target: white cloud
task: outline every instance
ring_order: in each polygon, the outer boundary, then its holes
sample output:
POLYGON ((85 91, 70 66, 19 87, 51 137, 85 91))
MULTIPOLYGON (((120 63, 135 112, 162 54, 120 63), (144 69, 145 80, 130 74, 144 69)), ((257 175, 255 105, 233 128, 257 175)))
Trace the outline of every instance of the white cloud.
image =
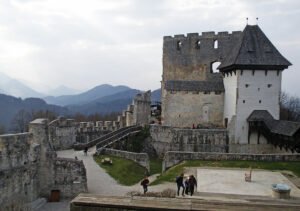
POLYGON ((295 0, 247 0, 243 1, 235 0, 156 0, 150 1, 144 0, 25 0, 0 1, 0 71, 36 84, 44 83, 48 87, 56 87, 61 84, 78 89, 90 88, 101 83, 125 84, 135 88, 146 89, 159 88, 162 71, 162 39, 163 35, 185 34, 190 32, 243 30, 248 16, 250 25, 256 23, 255 17, 259 17, 259 25, 274 44, 294 65, 284 73, 284 80, 290 81, 283 83, 285 89, 292 92, 298 85, 297 80, 300 76, 299 71, 292 71, 298 69, 300 62, 297 57, 299 53, 300 32, 297 27, 300 16, 300 2, 295 0), (296 84, 292 88, 289 84, 296 84))

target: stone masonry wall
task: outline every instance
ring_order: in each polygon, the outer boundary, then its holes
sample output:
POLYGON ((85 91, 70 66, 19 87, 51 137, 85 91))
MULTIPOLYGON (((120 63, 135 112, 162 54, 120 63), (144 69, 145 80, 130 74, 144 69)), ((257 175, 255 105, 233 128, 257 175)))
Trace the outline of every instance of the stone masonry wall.
POLYGON ((39 193, 39 185, 40 183, 38 175, 38 168, 40 160, 40 145, 33 143, 33 138, 32 134, 28 133, 22 133, 24 134, 4 135, 0 135, 0 210, 4 210, 8 211, 13 210, 28 210, 31 208, 26 205, 34 200, 38 197, 39 193))
POLYGON ((204 94, 203 92, 183 91, 163 91, 164 104, 162 106, 164 110, 164 116, 162 120, 163 125, 183 128, 187 127, 191 128, 193 124, 196 125, 200 124, 213 123, 214 125, 223 126, 224 94, 217 94, 214 92, 210 92, 210 94, 204 94))
POLYGON ((76 140, 76 125, 74 120, 72 119, 59 118, 49 123, 49 141, 50 139, 55 150, 59 150, 70 149, 75 144, 76 140))
POLYGON ((149 157, 147 153, 137 153, 125 151, 110 149, 106 148, 102 148, 100 154, 116 156, 116 157, 120 157, 131 160, 139 164, 144 167, 148 170, 149 173, 150 169, 150 166, 149 157))
POLYGON ((52 187, 53 190, 60 190, 61 194, 62 197, 67 198, 74 197, 79 193, 87 192, 87 183, 86 170, 83 161, 76 160, 72 159, 62 158, 56 158, 54 161, 54 183, 52 187))
POLYGON ((228 152, 227 141, 227 130, 223 129, 183 129, 157 125, 150 125, 150 134, 152 138, 151 143, 159 156, 162 157, 165 152, 170 151, 179 151, 202 152, 228 152))
POLYGON ((192 152, 186 152, 172 151, 168 151, 170 152, 166 152, 163 161, 163 171, 185 160, 215 160, 219 161, 224 160, 239 160, 260 161, 268 161, 272 162, 277 161, 300 161, 300 154, 248 154, 226 153, 214 153, 192 152))
POLYGON ((11 211, 21 210, 24 211, 31 210, 32 202, 41 197, 49 198, 52 190, 61 190, 61 197, 72 197, 82 192, 87 192, 86 172, 83 163, 74 159, 62 159, 58 158, 49 140, 48 131, 48 123, 46 119, 38 119, 31 122, 29 126, 29 133, 1 135, 0 138, 0 210, 11 211))
POLYGON ((133 107, 134 105, 133 112, 133 124, 136 125, 141 125, 143 126, 149 124, 151 111, 151 92, 150 90, 146 92, 141 94, 137 94, 133 101, 133 107))

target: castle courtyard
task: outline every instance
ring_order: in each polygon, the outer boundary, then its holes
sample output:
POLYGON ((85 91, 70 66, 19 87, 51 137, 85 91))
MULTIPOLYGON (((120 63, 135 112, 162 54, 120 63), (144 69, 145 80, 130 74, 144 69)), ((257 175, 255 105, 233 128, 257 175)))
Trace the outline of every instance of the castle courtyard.
POLYGON ((220 169, 198 168, 197 171, 197 179, 198 183, 197 192, 201 194, 202 193, 210 193, 229 194, 246 195, 257 196, 261 196, 272 197, 272 184, 287 184, 291 189, 291 197, 300 197, 300 190, 281 173, 263 170, 252 170, 252 182, 245 182, 245 173, 249 173, 249 170, 241 169, 220 169))

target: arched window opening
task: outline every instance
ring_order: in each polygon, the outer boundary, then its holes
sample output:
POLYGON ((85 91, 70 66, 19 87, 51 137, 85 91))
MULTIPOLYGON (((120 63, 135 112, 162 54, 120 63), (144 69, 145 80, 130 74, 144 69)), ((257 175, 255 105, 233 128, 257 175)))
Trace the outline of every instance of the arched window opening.
POLYGON ((201 41, 199 40, 197 41, 196 42, 196 49, 200 49, 201 41))
POLYGON ((211 64, 211 72, 213 73, 217 73, 220 71, 216 68, 218 68, 218 66, 222 63, 220 62, 215 62, 211 64))
POLYGON ((181 50, 182 46, 182 42, 180 41, 178 41, 177 44, 177 50, 181 50))
POLYGON ((218 47, 218 40, 214 40, 214 49, 217 49, 218 47))

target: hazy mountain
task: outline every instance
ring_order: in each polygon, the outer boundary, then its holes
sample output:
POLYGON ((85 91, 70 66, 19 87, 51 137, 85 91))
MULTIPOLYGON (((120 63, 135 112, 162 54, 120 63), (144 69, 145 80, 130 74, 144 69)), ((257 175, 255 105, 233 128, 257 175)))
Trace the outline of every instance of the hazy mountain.
POLYGON ((157 89, 151 92, 151 101, 154 102, 161 102, 161 89, 157 89))
MULTIPOLYGON (((110 95, 97 98, 85 104, 71 105, 64 107, 53 105, 47 104, 44 100, 37 98, 28 98, 23 100, 15 97, 2 94, 0 94, 0 125, 4 125, 8 130, 11 125, 11 123, 14 117, 19 111, 23 109, 30 113, 34 111, 46 110, 54 112, 58 115, 62 115, 80 113, 87 115, 97 113, 105 114, 113 112, 120 112, 125 109, 126 109, 128 105, 132 103, 133 98, 139 93, 141 92, 140 90, 132 89, 125 87, 126 90, 110 95)), ((152 102, 160 101, 160 89, 152 91, 151 96, 152 102)))
POLYGON ((62 107, 54 105, 50 105, 45 102, 44 100, 37 98, 29 98, 22 100, 21 98, 17 98, 12 96, 1 94, 0 95, 0 124, 5 126, 8 130, 10 127, 13 119, 16 114, 22 109, 29 112, 30 113, 36 111, 45 111, 47 110, 55 113, 58 115, 64 115, 68 113, 68 112, 67 108, 62 107))
POLYGON ((5 74, 0 72, 0 93, 22 98, 31 97, 43 97, 44 95, 32 89, 21 82, 8 76, 5 74))
POLYGON ((63 106, 68 105, 84 104, 92 101, 105 96, 112 95, 116 93, 128 90, 130 90, 130 88, 126 86, 114 86, 107 84, 103 84, 105 85, 100 85, 80 94, 72 95, 67 95, 55 97, 52 96, 44 98, 44 99, 47 103, 59 105, 63 106))
POLYGON ((130 104, 131 104, 132 100, 135 96, 136 94, 142 92, 139 90, 134 89, 131 89, 111 95, 102 97, 85 104, 79 105, 70 105, 66 107, 71 111, 76 113, 77 112, 89 115, 90 114, 97 113, 101 113, 103 114, 113 112, 120 112, 128 107, 126 106, 130 104))
POLYGON ((60 86, 47 92, 48 95, 51 96, 58 97, 56 96, 69 95, 74 95, 80 93, 80 91, 78 90, 73 89, 65 86, 63 85, 60 86))

